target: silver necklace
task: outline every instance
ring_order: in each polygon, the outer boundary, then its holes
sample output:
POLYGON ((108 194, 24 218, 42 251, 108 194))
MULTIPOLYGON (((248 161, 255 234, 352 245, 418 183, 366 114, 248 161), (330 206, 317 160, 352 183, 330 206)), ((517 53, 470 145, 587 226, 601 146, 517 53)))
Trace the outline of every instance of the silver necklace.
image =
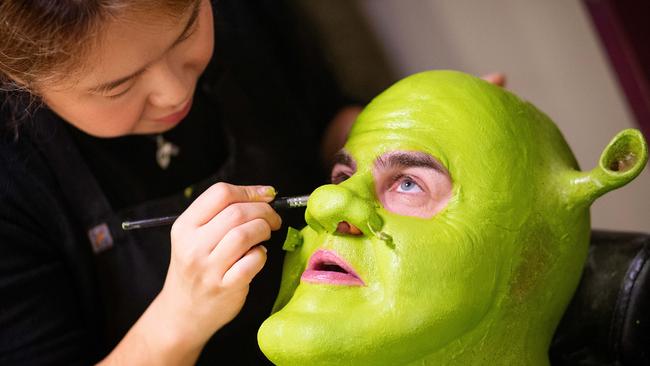
POLYGON ((156 154, 156 160, 161 169, 166 170, 171 162, 171 158, 178 155, 181 149, 176 145, 169 141, 165 140, 161 133, 156 136, 157 149, 156 154))

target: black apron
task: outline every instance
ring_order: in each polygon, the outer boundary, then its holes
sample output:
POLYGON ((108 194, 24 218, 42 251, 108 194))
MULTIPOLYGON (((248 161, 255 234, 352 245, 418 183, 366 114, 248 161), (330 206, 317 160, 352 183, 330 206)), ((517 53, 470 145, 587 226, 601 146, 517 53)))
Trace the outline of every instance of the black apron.
MULTIPOLYGON (((292 128, 291 122, 284 126, 271 125, 261 127, 253 121, 261 116, 246 96, 237 91, 236 83, 228 82, 227 92, 217 92, 225 84, 223 79, 217 84, 203 85, 203 91, 211 94, 223 109, 222 118, 238 122, 224 125, 228 135, 229 155, 224 165, 213 175, 174 195, 114 211, 69 135, 63 121, 57 118, 47 120, 51 127, 48 138, 41 145, 43 153, 51 166, 65 196, 69 211, 79 230, 81 250, 92 248, 92 275, 95 280, 83 279, 78 280, 95 288, 80 288, 82 300, 90 323, 95 324, 101 345, 99 352, 104 355, 114 348, 162 288, 170 259, 169 227, 125 231, 121 229, 121 223, 126 220, 179 214, 205 189, 216 182, 223 181, 238 184, 272 184, 284 194, 306 194, 314 187, 314 174, 300 167, 301 159, 310 159, 312 155, 296 154, 293 149, 302 147, 297 141, 305 138, 300 128, 292 128), (278 128, 282 134, 271 134, 278 128), (269 154, 270 149, 276 149, 276 154, 269 154)), ((299 226, 304 224, 304 208, 283 213, 283 228, 274 234, 268 246, 268 259, 264 269, 254 280, 242 312, 230 323, 215 334, 206 346, 199 360, 199 364, 259 365, 268 363, 257 346, 256 335, 259 325, 269 314, 279 286, 283 253, 280 247, 288 225, 299 226)))

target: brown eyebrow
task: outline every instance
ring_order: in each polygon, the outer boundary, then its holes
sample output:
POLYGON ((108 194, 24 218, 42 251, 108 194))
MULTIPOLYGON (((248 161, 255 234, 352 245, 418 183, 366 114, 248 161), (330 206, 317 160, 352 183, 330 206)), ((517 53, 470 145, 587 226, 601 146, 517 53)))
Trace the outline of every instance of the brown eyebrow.
MULTIPOLYGON (((111 81, 99 85, 88 89, 89 92, 94 93, 104 93, 110 91, 131 80, 139 76, 145 72, 148 66, 148 63, 130 75, 111 81)), ((195 25, 200 9, 201 0, 196 0, 189 18, 183 30, 174 42, 170 48, 176 45, 186 37, 192 27, 195 25)))
POLYGON ((375 162, 375 167, 389 168, 393 168, 397 167, 401 168, 420 167, 428 168, 437 170, 446 174, 447 171, 441 163, 431 156, 422 152, 394 152, 392 153, 386 154, 377 158, 375 162))
POLYGON ((192 12, 183 30, 179 36, 173 44, 175 45, 186 38, 195 24, 199 14, 201 4, 201 0, 195 0, 195 3, 192 9, 192 12))
POLYGON ((352 157, 344 150, 340 150, 342 151, 337 152, 334 157, 333 160, 333 165, 340 164, 348 166, 354 168, 356 165, 356 163, 352 157))

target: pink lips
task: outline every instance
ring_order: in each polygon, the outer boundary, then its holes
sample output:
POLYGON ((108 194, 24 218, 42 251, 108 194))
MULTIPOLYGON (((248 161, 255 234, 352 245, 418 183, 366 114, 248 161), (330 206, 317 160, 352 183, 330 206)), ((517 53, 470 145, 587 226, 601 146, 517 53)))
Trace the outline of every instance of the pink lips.
POLYGON ((301 276, 301 280, 306 282, 350 286, 365 286, 365 284, 355 272, 350 265, 333 252, 325 250, 317 250, 311 257, 306 269, 301 276))
POLYGON ((175 113, 169 115, 155 120, 157 122, 165 124, 175 124, 179 122, 186 117, 189 112, 192 105, 192 99, 191 99, 186 102, 186 103, 184 107, 179 111, 175 113))

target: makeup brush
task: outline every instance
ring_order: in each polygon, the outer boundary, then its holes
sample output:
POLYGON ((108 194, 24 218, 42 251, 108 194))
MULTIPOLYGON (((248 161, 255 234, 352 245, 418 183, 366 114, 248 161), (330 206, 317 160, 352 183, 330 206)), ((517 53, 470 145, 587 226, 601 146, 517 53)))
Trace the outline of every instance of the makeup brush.
MULTIPOLYGON (((174 216, 169 216, 122 222, 122 230, 130 230, 155 227, 170 225, 180 216, 178 215, 172 215, 174 216)), ((302 195, 304 196, 281 197, 273 200, 270 204, 274 209, 289 209, 291 208, 306 207, 309 195, 302 195)))

